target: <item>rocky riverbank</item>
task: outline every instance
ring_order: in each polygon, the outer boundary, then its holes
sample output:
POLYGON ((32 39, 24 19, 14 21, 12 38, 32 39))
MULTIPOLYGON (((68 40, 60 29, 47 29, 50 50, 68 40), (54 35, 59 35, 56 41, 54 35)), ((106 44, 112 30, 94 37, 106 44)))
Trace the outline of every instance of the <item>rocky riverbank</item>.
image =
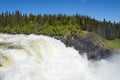
POLYGON ((112 48, 109 47, 105 41, 105 40, 93 33, 84 31, 85 32, 82 32, 79 36, 75 35, 67 36, 55 36, 56 39, 60 40, 66 44, 66 46, 73 47, 77 50, 78 50, 80 54, 84 53, 88 53, 87 54, 88 59, 92 59, 97 60, 101 59, 106 58, 112 54, 112 48))

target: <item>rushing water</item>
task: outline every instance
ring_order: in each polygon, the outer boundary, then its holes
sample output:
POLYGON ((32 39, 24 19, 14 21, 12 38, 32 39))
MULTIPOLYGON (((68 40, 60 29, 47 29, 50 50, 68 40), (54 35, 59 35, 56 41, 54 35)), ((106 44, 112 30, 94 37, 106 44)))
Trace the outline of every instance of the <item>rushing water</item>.
POLYGON ((0 34, 0 80, 120 80, 120 56, 118 55, 116 55, 108 60, 94 61, 88 61, 86 57, 86 55, 79 55, 78 51, 77 51, 73 48, 66 47, 63 43, 56 39, 45 36, 39 35, 41 36, 35 35, 16 35, 0 34))

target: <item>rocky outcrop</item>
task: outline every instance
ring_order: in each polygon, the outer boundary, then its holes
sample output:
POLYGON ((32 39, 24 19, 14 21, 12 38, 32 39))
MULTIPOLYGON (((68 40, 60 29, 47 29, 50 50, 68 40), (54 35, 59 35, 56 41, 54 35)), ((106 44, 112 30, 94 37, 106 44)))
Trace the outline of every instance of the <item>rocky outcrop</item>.
POLYGON ((88 59, 92 59, 97 60, 101 59, 106 58, 111 55, 111 48, 106 44, 105 40, 101 38, 95 34, 90 32, 84 32, 86 31, 82 32, 78 37, 78 35, 64 36, 55 36, 55 38, 60 40, 66 44, 66 46, 73 47, 77 50, 78 50, 80 54, 84 53, 88 53, 87 54, 88 59))

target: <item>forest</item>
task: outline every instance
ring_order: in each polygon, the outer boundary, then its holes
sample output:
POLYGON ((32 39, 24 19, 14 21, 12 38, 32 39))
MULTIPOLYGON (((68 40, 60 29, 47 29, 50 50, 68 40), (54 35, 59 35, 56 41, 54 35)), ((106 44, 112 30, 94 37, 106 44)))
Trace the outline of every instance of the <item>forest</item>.
POLYGON ((97 34, 103 38, 109 40, 120 39, 120 22, 114 22, 108 21, 104 19, 103 20, 103 21, 96 20, 95 18, 91 18, 90 16, 81 15, 76 13, 75 15, 57 14, 39 14, 35 15, 31 13, 29 15, 24 13, 24 14, 19 11, 11 12, 8 11, 0 13, 0 33, 18 34, 42 34, 54 36, 57 35, 74 35, 74 34, 78 35, 82 32, 80 31, 86 31, 93 32, 97 34))

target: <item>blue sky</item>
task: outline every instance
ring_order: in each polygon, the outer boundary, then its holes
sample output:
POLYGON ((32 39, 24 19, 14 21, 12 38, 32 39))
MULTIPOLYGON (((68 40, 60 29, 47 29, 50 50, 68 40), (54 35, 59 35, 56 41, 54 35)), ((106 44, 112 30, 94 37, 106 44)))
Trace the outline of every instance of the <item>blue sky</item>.
POLYGON ((99 20, 103 20, 105 18, 107 20, 109 20, 119 22, 120 20, 120 0, 0 0, 0 13, 3 12, 8 11, 12 12, 13 11, 19 10, 23 13, 27 13, 27 14, 31 13, 36 14, 40 13, 41 14, 56 14, 60 13, 65 14, 72 15, 77 13, 83 15, 87 15, 91 17, 92 18, 98 19, 99 20))

